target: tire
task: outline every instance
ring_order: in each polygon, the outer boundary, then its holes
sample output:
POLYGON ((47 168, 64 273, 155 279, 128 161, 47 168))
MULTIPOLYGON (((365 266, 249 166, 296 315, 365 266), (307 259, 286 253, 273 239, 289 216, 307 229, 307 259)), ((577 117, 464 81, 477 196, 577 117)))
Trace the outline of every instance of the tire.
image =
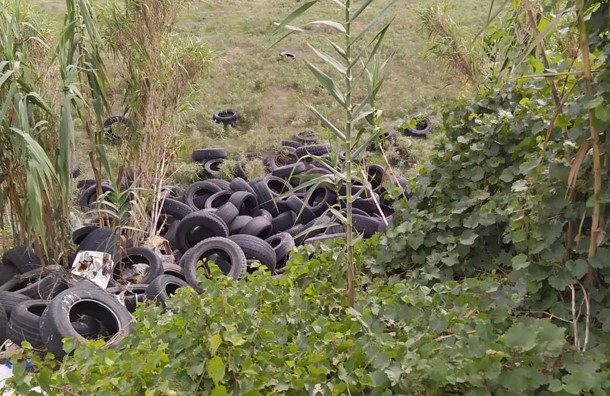
POLYGON ((230 191, 220 191, 215 193, 211 196, 205 201, 205 209, 216 209, 228 202, 232 194, 230 191))
POLYGON ((256 194, 249 183, 243 178, 239 177, 237 177, 230 182, 230 186, 231 190, 235 192, 240 191, 244 191, 249 192, 256 196, 256 194))
POLYGON ((185 252, 207 238, 216 237, 228 237, 229 233, 227 225, 222 220, 222 219, 213 213, 207 212, 199 211, 193 213, 181 220, 176 231, 176 241, 177 247, 180 251, 185 252), (198 232, 196 235, 192 235, 196 228, 198 232))
POLYGON ((353 208, 361 209, 368 214, 378 213, 379 208, 378 210, 377 203, 381 201, 379 201, 379 197, 375 192, 373 197, 365 198, 359 198, 355 200, 352 204, 353 208))
POLYGON ((317 242, 321 242, 335 239, 340 238, 344 240, 346 239, 346 234, 342 232, 340 233, 324 234, 308 238, 302 243, 305 244, 312 244, 317 242))
POLYGON ((278 177, 288 181, 295 176, 306 171, 306 165, 301 162, 296 162, 298 163, 282 166, 275 169, 271 172, 272 176, 278 177))
POLYGON ((180 220, 172 219, 171 219, 164 229, 160 234, 163 238, 167 240, 170 245, 171 248, 175 249, 177 245, 176 243, 176 239, 175 237, 177 228, 180 223, 180 220))
POLYGON ((235 168, 234 172, 235 176, 243 179, 247 181, 248 177, 244 167, 245 165, 242 161, 238 161, 235 166, 235 168))
POLYGON ((278 216, 279 212, 277 205, 273 198, 273 195, 266 182, 263 178, 252 183, 252 187, 257 197, 259 204, 259 208, 264 209, 270 212, 272 216, 278 216))
POLYGON ((294 226, 286 230, 285 232, 290 234, 293 238, 300 233, 305 229, 303 224, 295 224, 294 226))
POLYGON ((325 228, 317 228, 313 229, 314 227, 331 222, 331 218, 325 215, 315 219, 308 223, 303 226, 303 231, 300 232, 307 231, 302 235, 294 238, 295 245, 298 246, 302 245, 305 240, 314 236, 321 234, 325 232, 325 228))
POLYGON ((207 182, 214 184, 220 188, 220 190, 229 191, 231 190, 230 185, 230 183, 225 180, 216 178, 211 178, 213 179, 208 179, 207 182))
POLYGON ((322 144, 314 144, 302 146, 296 149, 296 154, 298 158, 301 158, 308 155, 318 156, 322 156, 331 153, 331 145, 328 143, 324 143, 322 144))
POLYGON ((113 279, 119 282, 121 281, 120 276, 124 269, 138 263, 147 264, 149 267, 144 276, 136 282, 131 283, 144 284, 148 284, 163 273, 163 266, 160 257, 155 252, 150 249, 141 247, 134 247, 128 249, 115 266, 113 270, 113 279))
POLYGON ((133 319, 127 309, 120 304, 115 297, 101 290, 93 289, 76 289, 72 288, 61 293, 50 302, 42 315, 40 323, 40 332, 42 340, 47 346, 48 350, 53 353, 58 360, 65 356, 62 346, 62 338, 72 338, 76 341, 76 345, 86 342, 86 338, 82 337, 74 328, 71 323, 84 315, 90 316, 101 323, 106 332, 104 339, 108 340, 106 346, 113 347, 125 336, 130 332, 133 319))
MULTIPOLYGON (((97 192, 97 187, 94 183, 94 185, 90 186, 82 192, 79 201, 80 208, 84 210, 92 209, 92 206, 95 202, 98 197, 97 192)), ((106 184, 101 184, 102 193, 114 192, 114 189, 110 186, 106 184)))
POLYGON ((243 252, 246 258, 259 260, 260 263, 266 265, 272 273, 275 269, 277 258, 274 249, 264 240, 255 236, 242 234, 230 236, 229 239, 237 244, 243 252))
POLYGON ((88 339, 93 338, 101 331, 101 326, 96 320, 89 316, 84 316, 80 318, 79 317, 76 321, 72 321, 71 324, 77 333, 83 337, 88 339))
POLYGON ((203 166, 205 178, 212 178, 216 177, 219 173, 219 167, 224 161, 224 159, 213 159, 206 161, 203 166))
POLYGON ((417 123, 417 124, 416 128, 412 128, 408 127, 404 129, 404 133, 410 136, 423 137, 427 136, 430 133, 432 125, 431 121, 429 117, 425 117, 424 120, 417 123), (422 125, 420 127, 420 122, 421 122, 422 125))
POLYGON ((227 109, 214 113, 214 114, 212 118, 217 123, 221 123, 225 125, 232 125, 236 123, 238 119, 238 115, 236 111, 232 109, 227 109))
POLYGON ((280 57, 287 60, 296 60, 297 56, 293 53, 288 51, 283 51, 280 53, 280 57))
POLYGON ((29 300, 23 301, 16 305, 12 312, 8 325, 8 337, 11 341, 20 346, 23 341, 27 341, 35 348, 42 347, 44 343, 41 337, 40 328, 41 317, 48 305, 49 301, 39 300, 29 300))
POLYGON ((352 216, 353 218, 353 223, 354 227, 358 232, 362 233, 365 238, 369 238, 373 236, 378 230, 380 226, 380 222, 379 219, 374 218, 356 214, 352 216))
POLYGON ((290 147, 295 149, 303 145, 303 144, 297 141, 289 140, 284 140, 280 142, 280 143, 282 147, 290 147))
POLYGON ((274 250, 276 257, 276 268, 283 267, 287 261, 290 250, 295 246, 294 240, 290 233, 282 232, 270 237, 265 240, 274 250))
POLYGON ((267 218, 263 216, 259 216, 254 218, 247 224, 240 229, 239 235, 250 235, 258 237, 262 239, 268 238, 272 233, 272 226, 271 221, 267 218))
POLYGON ((115 261, 119 256, 119 236, 113 233, 110 229, 100 228, 93 231, 83 239, 76 252, 85 251, 97 251, 109 253, 115 261))
POLYGON ((258 208, 258 204, 257 197, 253 194, 249 192, 245 191, 235 191, 229 199, 230 204, 231 203, 238 209, 239 215, 249 215, 253 212, 258 208))
POLYGON ((78 178, 81 174, 81 170, 79 164, 75 162, 71 162, 70 169, 70 174, 71 178, 75 179, 78 178))
POLYGON ((6 265, 2 264, 1 266, 0 264, 0 286, 10 281, 16 276, 20 274, 20 272, 12 265, 6 265))
POLYGON ((186 204, 174 199, 166 198, 163 202, 161 209, 161 214, 172 217, 175 219, 180 220, 182 219, 194 211, 190 206, 186 204))
POLYGON ((106 289, 106 292, 115 295, 118 299, 127 309, 131 313, 135 312, 138 303, 144 302, 146 299, 146 291, 150 284, 142 284, 130 284, 126 286, 122 286, 106 289))
POLYGON ((51 274, 24 288, 15 291, 16 292, 27 296, 33 299, 39 299, 48 300, 53 298, 60 293, 68 288, 68 286, 62 278, 51 274))
POLYGON ((8 337, 8 332, 9 328, 8 326, 9 322, 6 311, 5 310, 1 305, 0 308, 0 345, 4 344, 8 337))
POLYGON ((217 184, 208 180, 206 181, 201 181, 193 183, 187 188, 183 196, 185 204, 193 211, 203 209, 205 208, 205 203, 209 197, 216 193, 223 191, 217 184))
POLYGON ((232 235, 240 233, 241 229, 247 225, 253 218, 251 216, 243 215, 238 215, 229 225, 229 235, 232 235))
POLYGON ((111 116, 105 120, 103 124, 106 138, 111 142, 115 144, 119 142, 125 138, 125 136, 119 136, 111 130, 114 124, 121 123, 127 128, 131 127, 130 126, 130 120, 123 115, 119 114, 111 116))
POLYGON ((297 197, 293 195, 287 198, 286 202, 289 207, 296 215, 296 222, 300 222, 301 224, 305 224, 310 222, 314 220, 316 216, 312 210, 304 204, 302 200, 297 197))
POLYGON ((184 277, 184 273, 183 269, 180 265, 176 264, 163 264, 164 271, 163 274, 166 275, 171 275, 180 279, 185 280, 184 277))
POLYGON ((184 254, 180 261, 180 264, 184 271, 185 277, 189 285, 193 287, 199 294, 203 291, 200 287, 197 280, 197 274, 198 262, 209 253, 219 251, 224 253, 230 263, 230 269, 225 275, 236 280, 242 278, 246 271, 246 258, 244 253, 237 243, 227 238, 210 238, 201 242, 184 254))
POLYGON ((296 213, 291 210, 284 212, 277 216, 272 220, 272 230, 276 233, 284 231, 295 225, 296 219, 296 213))
POLYGON ((19 273, 25 273, 42 267, 39 258, 31 251, 26 248, 26 246, 18 246, 8 250, 3 254, 2 259, 2 265, 7 267, 11 266, 15 268, 19 273))
POLYGON ((222 159, 226 158, 228 154, 226 149, 222 148, 209 148, 207 149, 201 149, 193 150, 192 154, 192 158, 194 162, 203 162, 214 159, 222 159))
POLYGON ((326 186, 324 185, 318 185, 311 190, 307 195, 307 207, 310 208, 313 213, 318 216, 325 212, 330 206, 334 205, 337 201, 337 195, 326 186))
POLYGON ((257 217, 261 216, 266 218, 270 221, 272 221, 273 217, 267 210, 263 209, 257 209, 252 213, 252 217, 257 217))
POLYGON ((272 195, 275 197, 282 195, 284 195, 293 188, 287 181, 279 177, 273 176, 268 176, 264 178, 264 180, 272 195))
POLYGON ((97 229, 99 229, 99 227, 94 225, 90 225, 88 226, 84 226, 77 229, 73 231, 72 236, 72 242, 76 245, 80 245, 80 244, 89 234, 97 229))
POLYGON ((383 180, 384 180, 385 170, 381 165, 371 164, 366 167, 367 178, 372 188, 373 192, 379 193, 381 189, 383 180))
POLYGON ((227 202, 216 210, 213 213, 220 217, 226 225, 231 224, 236 217, 238 216, 239 212, 235 205, 231 202, 227 202))
POLYGON ((161 275, 148 285, 145 292, 146 298, 160 305, 164 306, 169 296, 173 295, 179 288, 188 287, 190 286, 183 280, 177 277, 169 275, 161 275))
POLYGON ((303 130, 305 131, 300 131, 295 134, 295 140, 303 145, 309 145, 317 143, 318 135, 315 131, 303 130))
POLYGON ((25 295, 19 293, 7 291, 0 291, 0 305, 5 311, 8 319, 10 319, 12 312, 18 304, 22 302, 31 300, 31 298, 25 295))

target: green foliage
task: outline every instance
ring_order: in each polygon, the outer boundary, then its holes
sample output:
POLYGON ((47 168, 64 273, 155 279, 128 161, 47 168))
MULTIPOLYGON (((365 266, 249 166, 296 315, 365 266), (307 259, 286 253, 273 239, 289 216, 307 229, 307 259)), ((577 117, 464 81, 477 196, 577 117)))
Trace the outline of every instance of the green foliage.
MULTIPOLYGON (((38 372, 26 373, 18 363, 14 382, 18 392, 25 395, 34 383, 50 394, 142 395, 147 394, 224 394, 237 392, 244 395, 273 394, 434 394, 460 393, 517 395, 544 392, 551 394, 579 393, 602 394, 610 385, 607 358, 601 350, 584 355, 574 354, 565 340, 565 330, 546 319, 537 319, 519 315, 517 309, 526 294, 525 281, 513 286, 493 276, 440 283, 430 287, 399 279, 361 281, 357 286, 360 297, 353 308, 348 307, 343 296, 346 279, 341 245, 301 248, 293 257, 285 277, 271 278, 263 269, 240 283, 227 279, 201 280, 205 293, 198 297, 192 290, 182 290, 172 298, 166 311, 156 305, 138 309, 133 332, 117 349, 104 349, 99 341, 78 349, 59 366, 32 356, 38 372)), ((358 257, 371 261, 366 252, 376 245, 375 240, 357 246, 358 257)))

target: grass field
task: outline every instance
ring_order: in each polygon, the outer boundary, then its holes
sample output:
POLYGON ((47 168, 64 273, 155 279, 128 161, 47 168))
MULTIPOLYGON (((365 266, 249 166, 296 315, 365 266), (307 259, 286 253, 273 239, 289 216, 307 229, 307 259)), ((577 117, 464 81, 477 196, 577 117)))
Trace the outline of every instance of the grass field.
MULTIPOLYGON (((249 152, 260 153, 269 149, 271 145, 301 129, 316 127, 317 122, 301 103, 312 103, 331 115, 334 109, 328 95, 310 74, 302 60, 316 57, 307 48, 306 41, 324 46, 324 39, 314 31, 290 37, 275 48, 269 48, 274 39, 270 34, 276 23, 302 3, 292 0, 206 0, 195 2, 179 16, 178 31, 201 38, 218 55, 206 78, 202 79, 201 90, 193 100, 189 126, 185 132, 186 146, 180 156, 187 159, 191 149, 209 146, 225 146, 235 154, 249 152), (230 107, 239 111, 240 120, 236 128, 223 129, 211 121, 213 112, 230 107), (298 55, 297 61, 282 61, 278 54, 283 50, 290 50, 298 55)), ((390 14, 394 21, 386 41, 385 53, 396 53, 379 101, 384 112, 384 122, 390 126, 398 119, 422 112, 434 114, 434 103, 442 100, 470 94, 457 78, 447 73, 444 65, 426 56, 427 41, 416 16, 417 10, 437 3, 429 0, 400 0, 390 14)), ((471 27, 481 25, 486 16, 491 0, 456 0, 449 4, 450 14, 458 24, 471 27)), ((27 2, 59 22, 63 13, 63 2, 59 0, 31 0, 27 2)), ((306 19, 335 19, 339 10, 330 0, 312 9, 306 19)), ((411 147, 418 159, 423 161, 428 141, 414 141, 411 147)), ((384 5, 385 1, 376 1, 377 5, 370 11, 370 15, 384 5)), ((95 5, 105 4, 96 0, 95 5)))

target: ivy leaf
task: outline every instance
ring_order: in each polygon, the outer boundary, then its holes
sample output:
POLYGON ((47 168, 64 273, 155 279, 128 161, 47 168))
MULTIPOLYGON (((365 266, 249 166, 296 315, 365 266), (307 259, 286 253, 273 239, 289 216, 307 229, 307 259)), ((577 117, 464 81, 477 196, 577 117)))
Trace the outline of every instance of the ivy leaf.
POLYGON ((225 368, 224 363, 221 357, 217 356, 211 359, 208 363, 208 374, 215 384, 217 384, 221 381, 225 374, 225 368))
POLYGON ((581 278, 587 273, 588 269, 588 265, 587 261, 582 259, 577 259, 579 260, 571 260, 566 263, 566 266, 570 271, 575 278, 579 279, 581 278))
POLYGON ((469 246, 473 244, 477 238, 479 236, 473 230, 467 229, 469 230, 464 231, 460 237, 460 242, 462 245, 469 246))
POLYGON ((210 345, 210 353, 213 355, 215 355, 218 348, 222 342, 222 339, 220 335, 216 334, 212 336, 209 341, 210 345))
POLYGON ((215 387, 210 394, 210 396, 228 396, 229 394, 225 386, 220 385, 215 387))
POLYGON ((550 285, 558 291, 562 291, 566 289, 570 285, 575 281, 572 276, 567 270, 563 270, 557 274, 549 277, 548 281, 550 285))
POLYGON ((424 240, 424 236, 423 233, 418 233, 416 234, 412 234, 408 236, 407 241, 407 242, 412 249, 416 250, 422 245, 424 240))
POLYGON ((519 254, 513 258, 511 263, 514 270, 519 270, 525 268, 527 268, 530 264, 527 255, 523 254, 519 254))
POLYGON ((607 259, 610 257, 610 248, 600 247, 597 251, 595 256, 588 259, 589 263, 593 268, 600 269, 608 267, 610 264, 610 260, 607 259))
POLYGON ((537 345, 536 338, 536 332, 532 330, 531 326, 523 322, 519 322, 514 325, 505 333, 504 338, 505 344, 510 347, 519 349, 524 352, 532 349, 537 345))
POLYGON ((603 122, 609 122, 610 120, 610 105, 605 105, 607 106, 597 108, 596 111, 596 118, 603 122))

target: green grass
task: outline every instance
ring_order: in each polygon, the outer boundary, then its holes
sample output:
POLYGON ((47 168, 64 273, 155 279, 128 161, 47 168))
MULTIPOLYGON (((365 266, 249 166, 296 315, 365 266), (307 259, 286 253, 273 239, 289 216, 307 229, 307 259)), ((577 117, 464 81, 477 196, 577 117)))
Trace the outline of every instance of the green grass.
MULTIPOLYGON (((178 30, 201 38, 216 52, 217 58, 207 77, 202 79, 201 90, 193 101, 189 125, 184 134, 184 148, 178 155, 187 161, 192 149, 213 146, 224 146, 237 157, 246 152, 262 153, 284 138, 288 138, 300 129, 317 127, 317 121, 301 104, 310 103, 331 114, 336 110, 332 101, 306 68, 303 59, 316 60, 306 45, 307 41, 324 47, 324 38, 314 32, 290 37, 275 48, 269 48, 275 39, 270 34, 279 21, 302 3, 292 0, 207 0, 194 2, 179 18, 178 30), (236 128, 225 129, 213 123, 211 119, 214 112, 226 108, 234 108, 240 113, 240 120, 236 128), (296 61, 281 61, 279 55, 282 50, 290 50, 299 56, 296 61)), ((398 119, 422 112, 431 113, 434 120, 433 105, 436 101, 471 95, 457 78, 446 73, 446 67, 433 59, 427 59, 425 52, 428 44, 416 16, 416 10, 436 3, 428 0, 400 0, 391 12, 394 22, 388 34, 384 51, 396 54, 387 79, 379 98, 380 107, 384 110, 384 123, 391 127, 398 119)), ((451 15, 460 26, 480 26, 486 17, 491 0, 454 0, 449 9, 451 15)), ((29 0, 30 4, 60 23, 64 3, 59 0, 29 0)), ((326 5, 318 5, 306 16, 309 20, 335 18, 339 9, 330 2, 322 2, 326 5)), ((427 140, 412 141, 412 151, 418 155, 417 162, 424 161, 434 136, 427 140)), ((380 1, 368 12, 372 15, 387 2, 380 1)))

